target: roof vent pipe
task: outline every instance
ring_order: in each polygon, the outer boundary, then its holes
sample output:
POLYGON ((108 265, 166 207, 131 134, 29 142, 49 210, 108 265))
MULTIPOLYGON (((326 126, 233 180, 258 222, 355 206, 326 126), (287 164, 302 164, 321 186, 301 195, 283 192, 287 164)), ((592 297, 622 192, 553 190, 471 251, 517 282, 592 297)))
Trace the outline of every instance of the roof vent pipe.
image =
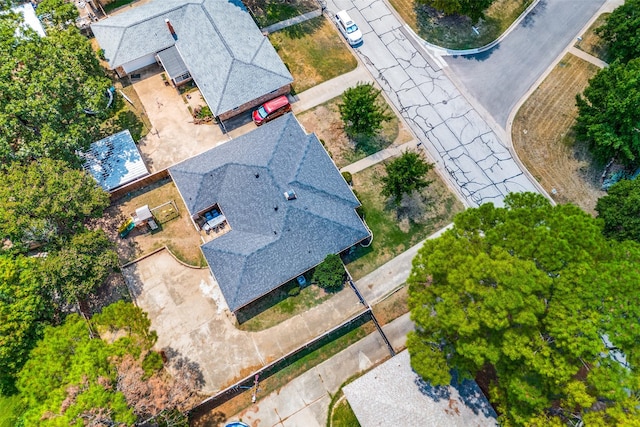
POLYGON ((170 32, 175 41, 177 41, 178 37, 168 18, 166 18, 165 21, 170 32))

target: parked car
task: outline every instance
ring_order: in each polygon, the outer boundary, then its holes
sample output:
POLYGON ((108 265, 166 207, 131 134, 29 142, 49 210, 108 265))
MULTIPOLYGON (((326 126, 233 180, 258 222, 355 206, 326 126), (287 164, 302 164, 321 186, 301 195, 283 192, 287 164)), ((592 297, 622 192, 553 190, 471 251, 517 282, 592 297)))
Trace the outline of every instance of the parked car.
POLYGON ((345 10, 343 10, 335 14, 336 24, 343 35, 351 46, 359 45, 363 41, 362 37, 362 33, 358 27, 345 10))
POLYGON ((255 124, 259 126, 284 114, 292 110, 287 97, 283 95, 266 102, 253 112, 252 117, 255 124))

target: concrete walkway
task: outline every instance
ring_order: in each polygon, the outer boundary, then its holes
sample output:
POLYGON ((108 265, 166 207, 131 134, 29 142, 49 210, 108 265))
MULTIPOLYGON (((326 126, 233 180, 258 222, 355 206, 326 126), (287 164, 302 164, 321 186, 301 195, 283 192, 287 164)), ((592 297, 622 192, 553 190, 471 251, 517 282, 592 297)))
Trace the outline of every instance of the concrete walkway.
MULTIPOLYGON (((263 398, 258 392, 259 402, 228 420, 241 420, 248 425, 266 427, 325 427, 331 396, 338 391, 341 384, 354 375, 362 372, 389 358, 389 354, 379 334, 374 332, 331 358, 306 372, 278 390, 263 398)), ((399 350, 405 347, 406 335, 414 327, 407 313, 382 328, 395 350, 399 350)))
POLYGON ((298 114, 330 100, 341 95, 347 88, 355 86, 360 82, 374 82, 372 76, 364 66, 359 63, 356 69, 327 81, 298 94, 293 97, 292 110, 295 114, 298 114))
POLYGON ((355 50, 392 103, 404 118, 441 173, 458 192, 467 206, 477 206, 489 201, 501 207, 507 193, 527 191, 538 192, 542 191, 517 164, 508 148, 483 117, 482 113, 473 107, 443 71, 432 66, 432 60, 424 49, 419 49, 420 43, 410 40, 402 30, 404 26, 392 12, 383 0, 330 0, 327 7, 334 11, 345 9, 358 24, 363 34, 364 44, 355 50))
POLYGON ((579 49, 574 46, 571 46, 568 51, 570 53, 578 57, 599 67, 600 68, 604 68, 608 66, 606 62, 587 53, 579 49))
POLYGON ((349 172, 354 174, 389 158, 399 155, 408 150, 415 150, 417 145, 417 140, 413 140, 398 146, 391 146, 383 150, 377 152, 365 158, 351 164, 339 170, 342 172, 349 172))
POLYGON ((268 34, 303 22, 321 16, 322 12, 320 8, 307 13, 288 19, 266 27, 261 29, 263 32, 268 34))

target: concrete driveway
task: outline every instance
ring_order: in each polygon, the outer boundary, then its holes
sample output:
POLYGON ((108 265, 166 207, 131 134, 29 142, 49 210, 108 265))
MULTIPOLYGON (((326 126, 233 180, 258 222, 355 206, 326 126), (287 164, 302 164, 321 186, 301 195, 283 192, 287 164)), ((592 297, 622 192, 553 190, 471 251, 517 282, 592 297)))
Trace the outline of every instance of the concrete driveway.
POLYGON ((476 55, 445 57, 447 64, 464 86, 488 111, 500 126, 505 128, 509 114, 518 102, 572 40, 579 35, 580 31, 607 0, 541 0, 528 16, 502 41, 496 46, 488 51, 476 55))
POLYGON ((202 269, 188 267, 178 262, 168 251, 164 249, 123 268, 123 274, 138 306, 148 313, 152 327, 158 334, 157 350, 164 349, 168 356, 185 357, 199 366, 205 383, 204 393, 213 393, 218 391, 306 343, 363 310, 362 306, 350 287, 346 287, 323 303, 266 330, 254 333, 237 330, 219 288, 208 268, 202 269))
MULTIPOLYGON (((181 95, 172 86, 165 86, 158 68, 142 72, 142 79, 135 81, 133 85, 141 101, 152 126, 151 130, 138 144, 139 149, 147 165, 151 172, 160 170, 212 148, 221 143, 228 141, 228 137, 224 135, 218 126, 206 124, 196 125, 181 95)), ((194 95, 193 100, 197 101, 199 97, 194 95)))
POLYGON ((355 50, 387 96, 404 118, 423 147, 435 162, 438 169, 468 206, 476 206, 486 202, 502 205, 504 196, 511 192, 538 191, 538 187, 513 158, 508 148, 476 109, 469 102, 447 76, 427 54, 420 40, 413 39, 384 0, 329 0, 327 4, 329 11, 334 12, 345 8, 363 32, 364 44, 355 50))

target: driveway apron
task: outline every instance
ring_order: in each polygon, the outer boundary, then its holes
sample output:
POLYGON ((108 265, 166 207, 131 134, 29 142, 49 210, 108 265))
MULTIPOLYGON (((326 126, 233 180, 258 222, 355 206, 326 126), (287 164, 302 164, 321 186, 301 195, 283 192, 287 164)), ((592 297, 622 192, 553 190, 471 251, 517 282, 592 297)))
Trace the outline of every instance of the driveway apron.
POLYGON ((383 0, 330 0, 327 7, 334 13, 345 8, 363 32, 364 43, 355 50, 391 101, 415 133, 420 143, 435 161, 437 166, 459 192, 467 206, 477 206, 491 201, 497 206, 502 206, 504 197, 511 192, 538 191, 513 158, 508 148, 444 73, 431 66, 424 53, 416 48, 401 29, 402 25, 383 0))

